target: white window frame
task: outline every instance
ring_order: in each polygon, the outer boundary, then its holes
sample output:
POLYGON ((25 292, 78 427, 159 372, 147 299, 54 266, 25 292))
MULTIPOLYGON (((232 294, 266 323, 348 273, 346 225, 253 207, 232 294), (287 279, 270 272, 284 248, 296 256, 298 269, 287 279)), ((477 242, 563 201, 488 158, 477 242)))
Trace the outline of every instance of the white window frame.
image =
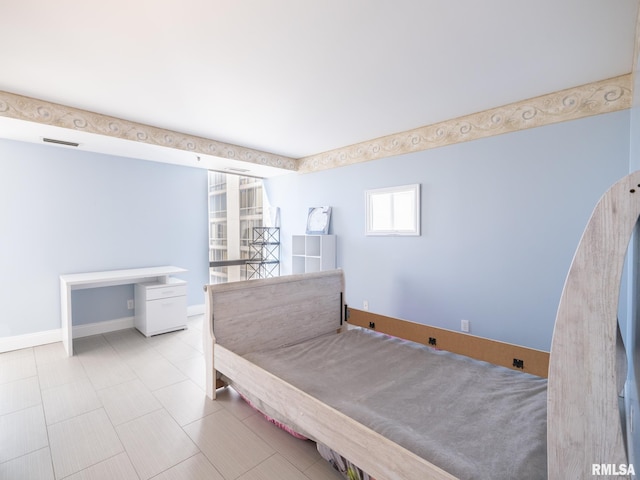
POLYGON ((420 184, 412 184, 400 186, 367 190, 365 192, 365 204, 366 218, 365 235, 370 236, 420 236, 420 184), (410 225, 401 226, 397 217, 394 212, 394 202, 399 200, 401 195, 404 196, 409 195, 410 206, 411 210, 409 211, 410 225), (387 227, 376 226, 375 215, 385 215, 388 225, 387 227), (386 207, 383 212, 375 208, 377 202, 382 202, 387 203, 386 207))

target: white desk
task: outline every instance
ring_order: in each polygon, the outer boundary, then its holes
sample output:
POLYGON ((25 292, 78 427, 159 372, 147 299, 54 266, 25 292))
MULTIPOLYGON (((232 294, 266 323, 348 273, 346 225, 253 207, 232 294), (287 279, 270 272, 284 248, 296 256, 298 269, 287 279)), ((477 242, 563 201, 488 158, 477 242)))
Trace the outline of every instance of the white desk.
POLYGON ((170 275, 187 272, 184 268, 172 266, 160 266, 162 267, 139 268, 133 269, 67 274, 60 276, 61 303, 61 319, 62 341, 68 356, 73 356, 73 348, 72 343, 73 333, 71 295, 72 290, 103 287, 152 281, 167 282, 170 275))

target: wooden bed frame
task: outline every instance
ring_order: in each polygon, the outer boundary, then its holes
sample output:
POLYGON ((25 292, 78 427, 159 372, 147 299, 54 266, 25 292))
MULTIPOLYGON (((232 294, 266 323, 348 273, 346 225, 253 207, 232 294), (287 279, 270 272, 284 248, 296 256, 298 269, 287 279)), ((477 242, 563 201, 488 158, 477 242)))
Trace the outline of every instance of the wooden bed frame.
POLYGON ((592 475, 592 464, 627 465, 619 410, 617 381, 623 357, 617 357, 617 310, 621 276, 628 243, 640 212, 640 171, 615 183, 603 196, 594 211, 578 247, 566 281, 557 315, 550 356, 543 352, 429 327, 422 330, 414 324, 344 307, 344 283, 342 271, 335 271, 206 286, 206 319, 204 338, 208 396, 214 399, 218 372, 249 391, 276 412, 282 422, 298 426, 316 440, 330 447, 379 480, 454 479, 452 475, 243 358, 243 354, 260 349, 276 348, 342 329, 347 313, 351 322, 382 331, 429 344, 435 340, 437 347, 545 376, 548 361, 548 479, 606 478, 592 475))
POLYGON ((548 374, 549 360, 549 353, 547 352, 467 334, 417 323, 360 310, 347 308, 347 324, 373 330, 390 335, 466 356, 483 361, 546 378, 548 374))

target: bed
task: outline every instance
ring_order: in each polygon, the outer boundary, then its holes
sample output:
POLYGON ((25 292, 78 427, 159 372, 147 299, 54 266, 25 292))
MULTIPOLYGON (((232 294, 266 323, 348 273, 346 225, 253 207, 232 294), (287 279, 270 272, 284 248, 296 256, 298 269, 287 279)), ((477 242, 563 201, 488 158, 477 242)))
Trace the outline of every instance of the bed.
POLYGON ((617 323, 619 285, 628 243, 640 212, 640 173, 631 174, 613 185, 599 201, 581 239, 568 274, 558 310, 550 354, 344 308, 345 281, 341 270, 205 286, 207 327, 204 331, 208 397, 215 398, 216 387, 229 382, 265 414, 338 453, 378 480, 409 479, 497 478, 512 457, 513 465, 504 478, 537 478, 564 479, 598 478, 592 465, 627 465, 618 395, 624 375, 625 355, 621 354, 617 323), (498 398, 482 400, 482 405, 497 405, 480 430, 488 433, 477 440, 485 450, 472 454, 486 459, 481 473, 475 459, 467 466, 468 451, 456 451, 463 438, 481 434, 467 431, 452 440, 438 441, 449 430, 455 434, 460 428, 453 417, 477 419, 486 413, 474 411, 472 401, 465 405, 446 400, 465 396, 457 391, 443 394, 440 400, 398 403, 432 410, 428 426, 409 427, 383 414, 406 408, 392 408, 406 386, 393 383, 411 369, 410 383, 419 386, 415 398, 424 399, 429 391, 442 390, 426 383, 418 372, 444 369, 445 380, 432 380, 447 385, 446 378, 461 376, 459 367, 447 373, 446 367, 460 361, 484 373, 470 374, 465 384, 471 393, 470 379, 496 377, 507 386, 502 392, 517 394, 502 407, 498 398), (441 365, 412 368, 385 361, 396 357, 385 348, 424 350, 424 355, 437 358, 441 365), (338 359, 333 349, 337 343, 353 341, 366 345, 349 359, 338 359), (409 429, 419 442, 444 445, 436 454, 402 438, 409 429), (535 419, 519 418, 511 430, 503 428, 511 422, 515 412, 535 419), (277 363, 301 366, 285 373, 277 363), (341 373, 338 379, 323 374, 333 371, 341 373), (346 384, 359 382, 355 389, 346 391, 346 384), (322 358, 335 362, 319 368, 322 358), (313 370, 301 370, 305 359, 313 370), (350 324, 361 325, 365 330, 347 328, 350 324), (362 413, 373 411, 374 422, 362 413), (510 411, 506 418, 495 413, 510 411), (426 346, 402 339, 408 337, 426 346), (364 374, 367 365, 376 367, 364 374))

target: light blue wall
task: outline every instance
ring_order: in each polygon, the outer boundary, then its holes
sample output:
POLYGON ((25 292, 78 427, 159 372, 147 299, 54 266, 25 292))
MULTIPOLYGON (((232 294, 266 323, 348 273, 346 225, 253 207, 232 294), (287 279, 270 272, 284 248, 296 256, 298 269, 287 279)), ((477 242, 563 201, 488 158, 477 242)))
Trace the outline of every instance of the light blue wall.
MULTIPOLYGON (((165 265, 178 265, 190 271, 180 277, 188 281, 188 305, 203 304, 202 285, 208 281, 207 210, 207 171, 203 170, 85 152, 63 148, 0 140, 0 303, 2 310, 0 321, 0 338, 60 328, 59 274, 165 265)), ((120 287, 74 293, 74 325, 131 316, 133 312, 126 309, 126 300, 133 297, 133 287, 120 287)))
POLYGON ((329 205, 333 207, 331 232, 338 238, 338 265, 346 271, 346 301, 354 308, 362 308, 363 300, 368 300, 371 311, 459 331, 461 318, 470 320, 473 334, 541 349, 549 350, 558 301, 573 254, 593 207, 602 193, 628 171, 629 112, 625 111, 523 131, 462 144, 309 174, 284 176, 266 180, 265 187, 271 205, 281 207, 283 273, 291 272, 291 234, 304 233, 307 208, 312 206, 329 205), (368 189, 420 182, 422 189, 422 235, 418 237, 365 237, 364 232, 364 191, 368 189))

